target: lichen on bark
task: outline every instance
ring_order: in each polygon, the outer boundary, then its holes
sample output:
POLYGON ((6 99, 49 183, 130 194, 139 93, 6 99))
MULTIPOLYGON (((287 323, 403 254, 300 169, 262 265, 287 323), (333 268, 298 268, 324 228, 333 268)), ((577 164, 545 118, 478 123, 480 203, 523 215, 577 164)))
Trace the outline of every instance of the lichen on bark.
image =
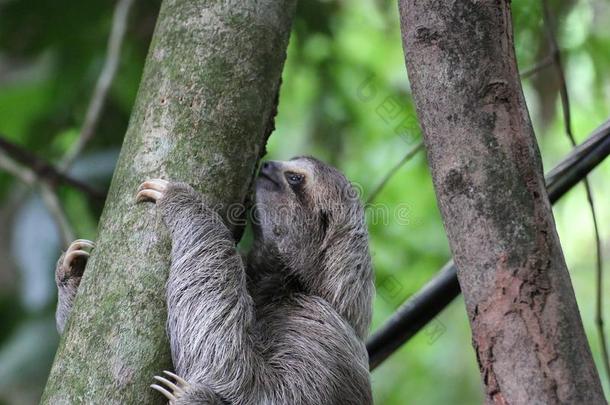
MULTIPOLYGON (((262 154, 276 107, 275 103, 295 6, 295 0, 246 0, 234 1, 166 0, 162 4, 135 105, 100 223, 97 246, 90 259, 69 322, 60 344, 42 400, 44 404, 104 403, 113 404, 164 403, 163 397, 149 388, 153 375, 171 367, 165 324, 164 286, 168 270, 168 238, 152 204, 135 204, 136 187, 144 180, 157 177, 188 182, 201 192, 231 220, 227 210, 231 205, 245 202, 258 160, 262 154)), ((236 234, 240 224, 234 222, 236 234)))

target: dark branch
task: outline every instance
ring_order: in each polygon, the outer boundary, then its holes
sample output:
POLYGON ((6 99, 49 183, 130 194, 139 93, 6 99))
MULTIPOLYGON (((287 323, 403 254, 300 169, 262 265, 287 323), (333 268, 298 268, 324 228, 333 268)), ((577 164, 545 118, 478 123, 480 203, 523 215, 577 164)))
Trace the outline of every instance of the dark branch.
MULTIPOLYGON (((370 368, 374 369, 404 343, 418 332, 447 306, 460 292, 455 265, 451 261, 415 295, 405 302, 401 306, 369 339, 367 343, 369 358, 370 368)), ((564 195, 610 154, 610 119, 594 131, 586 141, 571 151, 567 157, 547 175, 546 180, 549 199, 552 204, 564 195)))
POLYGON ((547 56, 535 65, 521 72, 520 75, 521 79, 525 79, 536 74, 537 73, 553 64, 553 59, 552 55, 547 55, 547 56))
POLYGON ((58 171, 54 166, 25 149, 5 139, 5 137, 0 136, 0 149, 17 162, 31 169, 38 177, 52 186, 63 183, 79 190, 95 200, 104 201, 106 194, 98 190, 79 180, 73 178, 58 171))

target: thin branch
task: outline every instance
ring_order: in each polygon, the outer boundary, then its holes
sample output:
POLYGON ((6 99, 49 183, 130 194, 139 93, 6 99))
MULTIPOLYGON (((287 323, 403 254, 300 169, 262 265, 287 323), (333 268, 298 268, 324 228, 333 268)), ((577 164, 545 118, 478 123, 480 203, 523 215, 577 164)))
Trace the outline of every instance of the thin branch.
POLYGON ((74 233, 70 224, 67 218, 57 195, 54 190, 42 181, 38 181, 41 196, 49 212, 54 219, 58 227, 63 248, 65 250, 74 239, 74 233))
MULTIPOLYGON (((598 331, 602 353, 602 360, 609 383, 610 381, 610 359, 604 327, 603 312, 603 264, 601 248, 601 241, 595 206, 593 199, 591 186, 586 176, 583 180, 585 188, 587 200, 590 207, 594 230, 594 234, 596 249, 596 311, 595 320, 598 331)), ((571 114, 569 96, 559 48, 555 35, 551 12, 547 0, 542 0, 544 24, 550 48, 554 68, 559 79, 559 88, 564 122, 565 132, 572 146, 575 147, 576 143, 571 124, 571 114)))
POLYGON ((119 64, 122 45, 126 30, 130 10, 135 0, 119 0, 116 4, 114 11, 111 31, 107 46, 107 56, 103 67, 99 76, 91 99, 86 114, 79 136, 75 142, 66 153, 59 164, 59 168, 64 172, 70 167, 86 146, 93 137, 107 98, 108 92, 113 81, 119 64))
POLYGON ((419 151, 423 149, 423 141, 420 142, 410 149, 402 159, 392 168, 389 171, 371 193, 366 201, 366 205, 371 204, 376 198, 389 181, 399 169, 416 155, 419 151))
POLYGON ((529 77, 534 75, 544 69, 552 65, 553 63, 553 59, 552 55, 548 55, 535 65, 527 69, 520 73, 520 77, 523 79, 529 78, 529 77))
POLYGON ((44 181, 51 187, 59 183, 63 183, 72 187, 82 192, 92 198, 101 201, 105 200, 105 193, 98 190, 81 181, 60 172, 52 165, 46 161, 38 157, 20 146, 10 142, 4 137, 0 135, 0 148, 5 154, 18 163, 26 167, 35 173, 36 177, 44 181))
POLYGON ((34 186, 37 180, 36 175, 33 171, 28 169, 29 168, 22 167, 5 153, 0 153, 0 168, 1 168, 21 181, 29 186, 34 186))
POLYGON ((74 234, 71 227, 61 206, 59 199, 51 187, 42 179, 37 176, 36 172, 27 167, 20 165, 5 153, 0 150, 0 167, 13 175, 27 185, 33 188, 38 187, 43 201, 47 209, 55 221, 58 228, 63 247, 66 248, 74 238, 74 234))
MULTIPOLYGON (((460 292, 456 269, 451 260, 431 281, 415 295, 403 303, 400 307, 367 341, 367 348, 369 355, 369 362, 371 369, 375 368, 439 314, 460 292)), ((578 183, 610 154, 610 120, 608 120, 595 130, 588 139, 576 148, 546 175, 546 185, 550 202, 554 203, 578 183)))

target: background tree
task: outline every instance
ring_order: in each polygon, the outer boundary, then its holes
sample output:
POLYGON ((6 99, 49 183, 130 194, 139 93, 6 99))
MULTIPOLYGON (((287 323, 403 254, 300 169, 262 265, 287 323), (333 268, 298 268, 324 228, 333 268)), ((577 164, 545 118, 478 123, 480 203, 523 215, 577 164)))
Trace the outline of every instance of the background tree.
POLYGON ((437 195, 453 254, 472 329, 473 341, 488 403, 604 403, 605 399, 581 321, 547 196, 539 152, 521 88, 512 39, 512 18, 508 2, 451 3, 403 0, 400 4, 401 23, 408 70, 420 121, 424 131, 429 162, 437 195))

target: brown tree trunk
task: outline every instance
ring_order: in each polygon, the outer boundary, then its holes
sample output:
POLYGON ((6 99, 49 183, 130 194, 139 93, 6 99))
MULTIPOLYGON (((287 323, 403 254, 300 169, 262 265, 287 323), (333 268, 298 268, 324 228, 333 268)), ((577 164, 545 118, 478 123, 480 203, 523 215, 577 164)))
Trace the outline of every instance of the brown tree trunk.
POLYGON ((209 203, 223 211, 229 224, 234 225, 238 234, 244 203, 273 122, 281 73, 295 7, 295 0, 243 0, 239 2, 210 0, 165 0, 162 4, 136 101, 99 227, 98 243, 87 266, 42 399, 42 404, 154 404, 167 403, 163 396, 149 388, 153 376, 172 366, 165 329, 166 315, 164 287, 169 269, 169 240, 153 204, 135 204, 136 187, 144 180, 156 178, 188 182, 203 193, 209 203))
POLYGON ((515 59, 509 2, 504 0, 462 1, 432 0, 400 0, 402 34, 407 66, 419 118, 423 129, 429 162, 440 207, 456 265, 470 320, 475 348, 488 403, 506 404, 605 403, 601 386, 583 328, 546 193, 540 156, 522 92, 515 59))

